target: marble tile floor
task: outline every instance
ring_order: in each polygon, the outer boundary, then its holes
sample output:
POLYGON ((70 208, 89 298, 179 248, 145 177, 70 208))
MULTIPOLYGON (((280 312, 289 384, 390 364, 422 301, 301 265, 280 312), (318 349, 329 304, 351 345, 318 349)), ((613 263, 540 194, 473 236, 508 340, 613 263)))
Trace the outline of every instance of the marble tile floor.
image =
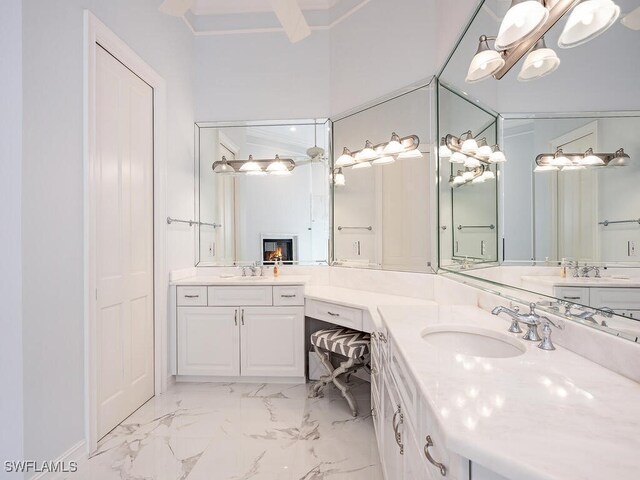
POLYGON ((309 385, 214 383, 180 383, 172 386, 167 393, 150 400, 101 441, 97 452, 80 464, 77 472, 66 477, 70 480, 152 479, 165 480, 383 480, 370 411, 370 389, 368 383, 352 378, 354 392, 361 414, 352 418, 347 404, 333 384, 326 387, 324 397, 309 399, 308 394, 309 385))

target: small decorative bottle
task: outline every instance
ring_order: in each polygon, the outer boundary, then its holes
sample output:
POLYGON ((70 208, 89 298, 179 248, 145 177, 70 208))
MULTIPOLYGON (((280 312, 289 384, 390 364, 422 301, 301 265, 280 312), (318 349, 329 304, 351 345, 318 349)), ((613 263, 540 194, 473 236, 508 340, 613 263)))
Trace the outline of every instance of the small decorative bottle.
POLYGON ((279 277, 280 273, 280 270, 278 264, 279 261, 278 258, 276 258, 274 264, 273 271, 273 275, 275 278, 279 277))

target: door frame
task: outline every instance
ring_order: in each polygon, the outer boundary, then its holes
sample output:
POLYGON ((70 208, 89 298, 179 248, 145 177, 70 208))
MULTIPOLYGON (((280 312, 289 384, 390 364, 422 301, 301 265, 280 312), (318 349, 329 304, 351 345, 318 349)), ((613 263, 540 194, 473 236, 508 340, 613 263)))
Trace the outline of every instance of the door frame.
POLYGON ((163 78, 89 10, 84 10, 84 103, 83 107, 84 203, 84 301, 85 421, 85 440, 88 453, 96 451, 98 439, 97 427, 98 411, 97 385, 98 381, 96 279, 96 212, 97 204, 95 183, 96 151, 96 59, 98 44, 153 88, 153 231, 154 359, 154 395, 167 390, 167 335, 166 328, 168 289, 166 282, 168 278, 165 261, 166 239, 166 198, 167 170, 166 147, 166 84, 163 78))

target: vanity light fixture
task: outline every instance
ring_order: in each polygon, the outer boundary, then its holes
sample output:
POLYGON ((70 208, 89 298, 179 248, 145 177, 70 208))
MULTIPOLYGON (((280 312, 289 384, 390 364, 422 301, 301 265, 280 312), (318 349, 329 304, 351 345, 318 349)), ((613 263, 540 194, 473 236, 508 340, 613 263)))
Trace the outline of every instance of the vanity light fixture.
POLYGON ((354 159, 351 153, 347 147, 345 147, 344 146, 342 155, 338 158, 335 164, 336 167, 340 167, 348 165, 354 163, 354 159))
POLYGON ((553 157, 549 160, 548 164, 549 166, 560 167, 569 166, 573 164, 571 160, 564 155, 562 148, 558 148, 553 157))
POLYGON ((592 147, 583 153, 564 153, 560 147, 554 154, 548 153, 539 154, 535 159, 536 167, 534 171, 538 172, 545 171, 553 171, 559 168, 563 171, 570 171, 581 170, 587 168, 602 168, 606 166, 614 167, 627 166, 630 159, 622 147, 613 153, 594 153, 592 147))
POLYGON ((230 165, 225 156, 223 156, 221 161, 213 162, 212 167, 214 173, 223 174, 230 174, 237 173, 233 166, 230 165))
POLYGON ((267 173, 274 175, 281 175, 279 176, 291 175, 291 172, 284 163, 280 160, 279 155, 276 155, 274 161, 268 165, 267 170, 266 168, 267 173))
POLYGON ((339 168, 335 171, 334 176, 334 185, 337 186, 345 186, 346 184, 346 180, 342 170, 342 168, 339 168))
POLYGON ((501 23, 495 43, 497 50, 507 50, 514 47, 534 34, 541 29, 549 17, 549 11, 544 5, 542 1, 534 0, 512 0, 511 5, 501 23))
POLYGON ((450 158, 450 163, 460 164, 464 164, 466 161, 468 157, 464 154, 460 152, 456 151, 455 153, 454 151, 450 158))
POLYGON ((555 71, 560 66, 560 60, 554 50, 547 48, 543 36, 531 51, 526 57, 520 72, 517 78, 520 81, 529 81, 537 79, 547 75, 555 71))
POLYGON ((488 37, 482 34, 479 39, 479 44, 476 53, 471 61, 465 81, 468 83, 474 83, 485 79, 493 75, 505 66, 505 61, 500 53, 495 50, 491 49, 488 42, 496 37, 488 37))
POLYGON ((477 159, 473 157, 467 156, 465 162, 464 161, 464 166, 468 168, 476 168, 480 166, 481 164, 480 160, 477 159))
POLYGON ((440 143, 438 153, 440 158, 449 158, 453 155, 451 151, 446 144, 446 140, 445 137, 442 137, 440 143))
POLYGON ((623 148, 621 148, 615 152, 614 156, 615 157, 608 162, 607 166, 627 166, 630 159, 629 155, 625 153, 623 148))
MULTIPOLYGON (((501 23, 494 45, 496 50, 491 51, 488 42, 494 38, 484 35, 480 37, 480 45, 470 64, 466 82, 471 83, 485 79, 491 76, 498 80, 502 79, 526 54, 537 52, 536 45, 553 26, 566 14, 573 9, 557 44, 564 49, 582 44, 607 30, 619 18, 620 8, 611 0, 512 0, 511 6, 501 23)), ((540 62, 540 57, 545 57, 547 64, 555 65, 556 61, 551 58, 551 52, 533 54, 532 63, 540 62)), ((520 75, 524 81, 542 77, 542 74, 529 76, 524 68, 520 75)), ((545 66, 544 64, 534 70, 545 66)))
POLYGON ((372 164, 381 165, 393 163, 396 159, 415 158, 420 158, 423 156, 419 149, 419 139, 415 134, 400 138, 394 131, 389 142, 379 144, 374 146, 371 141, 367 140, 363 149, 359 151, 352 152, 344 146, 343 150, 343 154, 336 160, 335 167, 367 168, 372 164))
POLYGON ((467 137, 463 141, 461 147, 461 152, 467 155, 476 153, 478 149, 477 141, 473 137, 472 132, 469 130, 460 136, 461 141, 463 137, 467 137))
POLYGON ((459 137, 449 134, 445 138, 445 143, 448 149, 453 152, 449 161, 452 163, 463 163, 467 166, 474 168, 482 164, 506 162, 506 158, 497 145, 489 148, 485 137, 479 141, 482 145, 482 152, 474 138, 473 143, 467 142, 474 137, 471 131, 467 131, 459 137), (467 143, 467 154, 462 150, 465 143, 467 143), (476 148, 474 153, 470 153, 475 143, 476 148), (469 160, 469 157, 474 160, 469 160))
POLYGON ((483 158, 488 159, 493 151, 491 147, 487 143, 486 138, 482 138, 478 143, 479 147, 478 148, 477 155, 483 158))
POLYGON ((356 163, 352 165, 352 168, 355 169, 359 169, 368 168, 372 167, 372 163, 368 161, 357 161, 356 163))
POLYGON ((400 137, 393 131, 390 141, 383 147, 382 152, 385 155, 389 155, 398 154, 404 152, 404 148, 400 141, 400 137))
POLYGON ((262 171, 262 169, 258 163, 254 161, 253 156, 249 155, 248 161, 244 162, 238 171, 247 173, 250 172, 257 172, 262 171))
POLYGON ((507 161, 506 157, 502 151, 500 150, 499 145, 496 144, 493 148, 493 152, 490 156, 489 161, 492 163, 503 163, 507 161))
POLYGON ((487 167, 484 172, 483 175, 484 179, 487 180, 491 180, 495 179, 495 175, 493 171, 491 171, 489 167, 487 167))
POLYGON ((466 183, 466 182, 462 175, 457 175, 451 179, 450 182, 453 187, 461 186, 462 184, 466 183))
POLYGON ((355 159, 357 162, 366 161, 372 160, 378 156, 375 151, 372 143, 368 140, 366 140, 364 148, 355 154, 355 159))
POLYGON ((599 157, 595 155, 592 148, 589 148, 584 154, 583 158, 578 161, 578 165, 591 166, 602 166, 606 163, 599 157))
POLYGON ((611 0, 585 0, 580 3, 573 9, 558 41, 558 46, 562 48, 571 48, 585 43, 603 33, 615 23, 620 14, 620 7, 611 0))
POLYGON ((294 161, 288 158, 284 159, 276 155, 274 159, 254 159, 251 154, 247 160, 229 160, 223 156, 222 160, 214 162, 212 166, 214 172, 220 174, 228 174, 267 175, 267 173, 275 175, 289 175, 296 165, 294 161))

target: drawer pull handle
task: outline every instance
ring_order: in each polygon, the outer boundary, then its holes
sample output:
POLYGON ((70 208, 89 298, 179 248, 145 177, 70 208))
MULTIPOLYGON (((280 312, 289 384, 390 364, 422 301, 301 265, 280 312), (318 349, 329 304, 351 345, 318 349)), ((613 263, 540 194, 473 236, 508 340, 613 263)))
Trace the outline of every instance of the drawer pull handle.
POLYGON ((244 319, 244 313, 245 313, 244 309, 242 309, 241 314, 241 323, 244 327, 245 324, 244 319))
POLYGON ((335 317, 339 317, 340 315, 341 314, 330 312, 332 311, 327 311, 327 313, 331 316, 335 317))
POLYGON ((395 435, 395 440, 398 446, 400 451, 399 452, 402 456, 404 452, 404 448, 403 446, 401 433, 399 431, 399 427, 403 422, 403 415, 401 411, 401 407, 399 404, 398 407, 394 414, 392 418, 392 425, 395 435), (396 418, 398 418, 398 422, 396 424, 396 418))
POLYGON ((387 339, 385 335, 381 332, 378 333, 378 338, 385 343, 387 343, 387 339))
POLYGON ((296 298, 297 295, 295 294, 281 294, 281 298, 296 298))
POLYGON ((234 315, 234 321, 236 327, 238 324, 238 311, 236 308, 234 315))
POLYGON ((564 296, 563 299, 570 300, 580 300, 581 297, 579 296, 564 296))
POLYGON ((199 295, 191 295, 185 294, 184 297, 187 298, 199 298, 199 295))
POLYGON ((433 465, 439 469, 442 476, 446 476, 447 470, 445 465, 434 460, 434 459, 429 452, 428 449, 433 446, 433 442, 429 434, 426 438, 426 443, 424 447, 424 453, 428 461, 433 465))

